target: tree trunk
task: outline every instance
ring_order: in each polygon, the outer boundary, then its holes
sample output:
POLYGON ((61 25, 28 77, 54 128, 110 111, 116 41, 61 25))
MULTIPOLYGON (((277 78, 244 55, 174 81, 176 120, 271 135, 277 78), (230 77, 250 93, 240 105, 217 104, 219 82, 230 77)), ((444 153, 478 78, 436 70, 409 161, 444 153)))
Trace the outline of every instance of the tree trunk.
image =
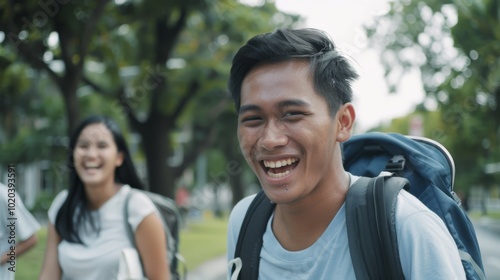
POLYGON ((66 114, 67 118, 67 135, 70 137, 75 130, 78 125, 80 121, 80 110, 78 100, 75 92, 71 93, 67 92, 69 93, 63 94, 64 98, 66 114))
POLYGON ((176 176, 173 174, 173 168, 167 165, 167 160, 170 154, 170 142, 168 132, 165 128, 165 124, 161 121, 164 118, 151 118, 149 121, 144 123, 144 130, 141 132, 143 148, 146 155, 148 179, 147 188, 152 192, 164 195, 173 199, 175 194, 175 180, 176 176))
POLYGON ((80 110, 79 101, 76 94, 78 82, 80 81, 79 75, 74 71, 66 71, 64 78, 54 82, 60 83, 58 85, 62 94, 65 105, 66 114, 67 118, 67 134, 70 138, 80 121, 80 110))
POLYGON ((242 172, 240 172, 232 176, 230 176, 230 183, 232 194, 232 206, 235 206, 244 196, 244 186, 242 172))
POLYGON ((231 160, 235 164, 237 164, 237 168, 231 169, 232 171, 229 175, 229 182, 232 193, 232 207, 243 198, 245 194, 244 191, 245 188, 243 180, 243 176, 245 161, 239 149, 239 144, 236 136, 233 135, 227 139, 228 142, 223 149, 227 159, 231 160))

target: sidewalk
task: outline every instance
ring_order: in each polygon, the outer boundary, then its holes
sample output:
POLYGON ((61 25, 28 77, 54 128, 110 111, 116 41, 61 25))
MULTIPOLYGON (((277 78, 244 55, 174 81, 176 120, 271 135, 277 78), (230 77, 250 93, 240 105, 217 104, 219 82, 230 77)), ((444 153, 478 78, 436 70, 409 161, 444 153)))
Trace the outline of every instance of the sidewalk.
POLYGON ((226 255, 224 255, 208 261, 202 264, 192 271, 188 272, 186 280, 223 280, 227 279, 227 264, 226 255))

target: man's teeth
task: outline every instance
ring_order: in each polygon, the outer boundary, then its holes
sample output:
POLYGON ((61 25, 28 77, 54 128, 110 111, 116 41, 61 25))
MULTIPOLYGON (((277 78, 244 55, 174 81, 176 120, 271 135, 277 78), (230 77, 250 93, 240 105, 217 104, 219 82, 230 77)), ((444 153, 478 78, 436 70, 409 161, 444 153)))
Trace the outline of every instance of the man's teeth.
POLYGON ((288 170, 282 173, 273 173, 269 170, 267 173, 270 177, 275 178, 280 178, 285 176, 289 174, 291 172, 288 170))
POLYGON ((277 168, 285 166, 290 165, 296 162, 299 159, 294 158, 291 158, 287 159, 274 161, 266 160, 263 161, 265 167, 270 168, 277 168))
POLYGON ((268 175, 273 178, 280 178, 285 176, 289 174, 291 170, 287 170, 281 173, 276 173, 272 172, 277 170, 272 170, 270 169, 277 168, 278 168, 290 165, 291 165, 299 160, 296 158, 287 158, 289 159, 277 160, 273 161, 269 160, 264 160, 263 163, 265 167, 270 168, 267 172, 268 175))

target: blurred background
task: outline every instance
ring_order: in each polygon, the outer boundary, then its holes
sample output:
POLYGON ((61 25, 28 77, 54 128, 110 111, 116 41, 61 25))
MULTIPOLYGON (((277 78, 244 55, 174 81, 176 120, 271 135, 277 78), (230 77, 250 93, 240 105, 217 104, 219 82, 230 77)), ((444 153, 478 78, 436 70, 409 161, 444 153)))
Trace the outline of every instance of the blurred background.
MULTIPOLYGON (((311 1, 287 0, 266 1, 252 0, 164 0, 83 0, 13 1, 1 0, 0 5, 0 180, 6 181, 8 164, 16 166, 17 190, 27 206, 40 221, 45 221, 47 209, 55 195, 67 186, 67 169, 68 135, 83 118, 91 114, 105 114, 114 118, 124 130, 138 169, 150 190, 175 199, 184 211, 188 230, 189 221, 202 221, 208 217, 226 219, 231 207, 243 197, 260 189, 257 180, 244 162, 236 138, 236 117, 232 102, 226 95, 226 84, 232 57, 238 48, 254 35, 283 27, 312 27, 326 30, 341 50, 351 58, 361 75, 354 87, 358 121, 355 134, 373 130, 424 136, 442 143, 453 154, 457 171, 455 190, 463 199, 464 207, 477 220, 497 221, 500 216, 500 0, 432 0, 422 1, 400 0, 311 1)), ((500 271, 500 257, 497 252, 491 261, 493 269, 500 271)))

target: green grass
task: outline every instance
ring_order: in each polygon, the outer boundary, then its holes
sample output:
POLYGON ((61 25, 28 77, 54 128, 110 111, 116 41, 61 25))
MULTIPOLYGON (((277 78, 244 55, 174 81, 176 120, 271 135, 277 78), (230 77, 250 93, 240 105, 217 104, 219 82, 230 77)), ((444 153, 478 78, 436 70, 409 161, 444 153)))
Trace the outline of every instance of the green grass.
POLYGON ((16 280, 32 280, 37 279, 42 265, 45 250, 47 231, 45 227, 44 227, 37 233, 38 241, 34 248, 27 252, 21 256, 16 260, 16 280))
MULTIPOLYGON (((222 255, 226 253, 226 241, 227 217, 219 219, 206 215, 203 220, 189 223, 180 233, 180 254, 185 258, 188 271, 192 270, 198 266, 203 262, 222 255)), ((45 249, 46 238, 47 232, 45 227, 38 232, 38 243, 32 250, 21 256, 16 261, 16 280, 30 280, 37 279, 42 265, 45 249)), ((181 265, 178 269, 182 270, 181 265)))
POLYGON ((498 220, 500 220, 500 212, 495 212, 489 211, 486 216, 483 216, 481 212, 479 211, 473 211, 468 214, 471 219, 479 219, 483 217, 486 217, 498 220))
POLYGON ((181 233, 180 242, 180 247, 179 251, 186 260, 188 270, 192 270, 198 266, 203 262, 222 255, 226 253, 226 242, 227 220, 226 218, 217 219, 212 217, 204 218, 204 222, 192 223, 185 228, 181 233))

